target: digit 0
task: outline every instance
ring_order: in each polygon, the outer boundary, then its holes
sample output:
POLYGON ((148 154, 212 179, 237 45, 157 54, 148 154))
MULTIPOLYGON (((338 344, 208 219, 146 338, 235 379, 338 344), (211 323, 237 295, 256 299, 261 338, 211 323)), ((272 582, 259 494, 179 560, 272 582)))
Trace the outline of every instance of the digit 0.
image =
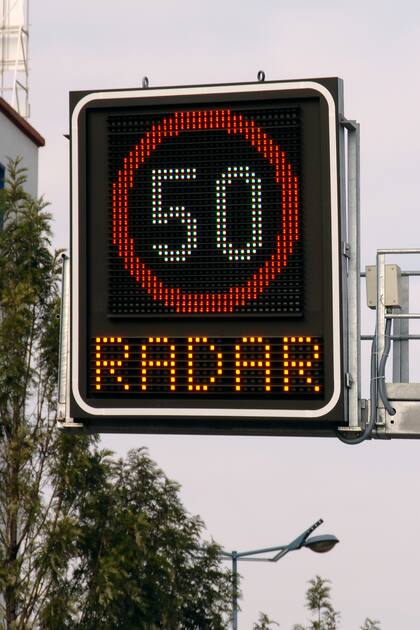
POLYGON ((217 235, 216 246, 232 261, 249 261, 251 258, 263 244, 262 231, 262 180, 247 166, 232 166, 227 168, 226 172, 222 173, 220 179, 216 181, 216 217, 217 235), (234 179, 242 179, 251 187, 251 209, 252 231, 251 240, 245 243, 244 248, 235 248, 232 242, 228 241, 227 230, 227 199, 228 187, 233 183, 234 179))

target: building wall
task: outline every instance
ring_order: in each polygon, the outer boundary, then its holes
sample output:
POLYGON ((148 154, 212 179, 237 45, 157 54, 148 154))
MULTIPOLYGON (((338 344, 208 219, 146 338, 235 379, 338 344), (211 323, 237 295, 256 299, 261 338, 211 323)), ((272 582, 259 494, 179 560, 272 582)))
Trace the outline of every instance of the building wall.
POLYGON ((7 168, 7 162, 9 157, 13 159, 19 156, 22 157, 22 164, 27 170, 27 182, 25 187, 28 193, 34 196, 38 195, 38 148, 30 138, 25 134, 7 117, 0 111, 0 164, 7 168))

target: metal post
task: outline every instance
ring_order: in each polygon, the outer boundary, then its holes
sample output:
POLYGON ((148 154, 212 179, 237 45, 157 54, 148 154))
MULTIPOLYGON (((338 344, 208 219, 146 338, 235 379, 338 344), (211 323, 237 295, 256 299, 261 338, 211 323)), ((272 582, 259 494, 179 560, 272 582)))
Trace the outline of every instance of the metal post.
POLYGON ((238 584, 237 561, 237 552, 233 550, 232 555, 232 630, 238 630, 238 606, 237 602, 238 594, 238 584))
POLYGON ((351 384, 349 392, 349 428, 355 428, 360 426, 360 301, 360 125, 354 121, 347 121, 346 127, 348 132, 347 138, 348 164, 348 237, 350 246, 348 266, 348 361, 351 384))
MULTIPOLYGON (((385 341, 385 285, 385 254, 380 249, 377 253, 376 267, 377 277, 377 293, 376 316, 376 376, 378 373, 380 358, 383 353, 385 341)), ((379 407, 379 399, 377 394, 376 399, 378 402, 377 425, 384 426, 385 422, 385 415, 382 403, 379 407)), ((377 379, 375 385, 378 392, 377 379)))
MULTIPOLYGON (((409 383, 409 340, 408 339, 394 339, 392 348, 393 350, 393 382, 396 383, 402 382, 409 383)), ((402 313, 409 313, 409 276, 402 276, 400 280, 401 296, 401 309, 402 313)), ((394 337, 408 337, 409 333, 409 319, 393 319, 393 331, 394 337)))
POLYGON ((316 552, 316 545, 320 543, 322 538, 322 543, 328 542, 332 542, 332 545, 323 551, 329 551, 339 540, 334 536, 329 535, 325 536, 308 538, 313 531, 323 523, 323 519, 319 519, 315 523, 287 545, 282 545, 238 552, 238 551, 227 552, 221 551, 221 557, 226 559, 228 558, 232 560, 232 630, 238 630, 238 577, 237 564, 239 560, 251 562, 276 562, 288 553, 292 551, 298 550, 305 546, 309 547, 316 552), (276 554, 271 557, 254 557, 274 553, 276 554))
POLYGON ((63 255, 62 260, 62 294, 61 303, 60 326, 59 370, 58 373, 58 420, 63 421, 66 417, 66 402, 68 378, 69 356, 70 312, 70 261, 68 256, 63 255))

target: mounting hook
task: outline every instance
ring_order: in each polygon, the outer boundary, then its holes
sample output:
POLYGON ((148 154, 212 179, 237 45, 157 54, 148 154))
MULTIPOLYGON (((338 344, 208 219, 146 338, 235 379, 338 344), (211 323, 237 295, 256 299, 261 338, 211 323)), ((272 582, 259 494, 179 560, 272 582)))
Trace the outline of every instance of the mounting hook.
POLYGON ((142 87, 143 89, 147 89, 149 86, 149 80, 147 76, 144 76, 142 79, 142 87))
POLYGON ((264 82, 265 80, 265 72, 263 70, 259 70, 257 74, 257 80, 260 82, 264 82))

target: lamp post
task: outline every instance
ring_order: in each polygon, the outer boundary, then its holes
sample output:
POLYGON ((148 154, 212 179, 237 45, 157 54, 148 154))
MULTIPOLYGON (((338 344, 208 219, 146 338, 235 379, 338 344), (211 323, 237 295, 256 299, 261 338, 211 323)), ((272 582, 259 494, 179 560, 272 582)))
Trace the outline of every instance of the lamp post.
POLYGON ((229 552, 221 551, 220 554, 223 559, 230 559, 232 563, 232 630, 238 630, 238 574, 237 567, 238 561, 265 562, 276 562, 290 552, 306 547, 317 553, 325 553, 331 550, 339 541, 334 535, 326 535, 310 536, 313 531, 323 523, 323 518, 319 520, 288 544, 272 547, 240 552, 236 551, 229 552), (263 554, 275 554, 270 557, 253 557, 263 554))

